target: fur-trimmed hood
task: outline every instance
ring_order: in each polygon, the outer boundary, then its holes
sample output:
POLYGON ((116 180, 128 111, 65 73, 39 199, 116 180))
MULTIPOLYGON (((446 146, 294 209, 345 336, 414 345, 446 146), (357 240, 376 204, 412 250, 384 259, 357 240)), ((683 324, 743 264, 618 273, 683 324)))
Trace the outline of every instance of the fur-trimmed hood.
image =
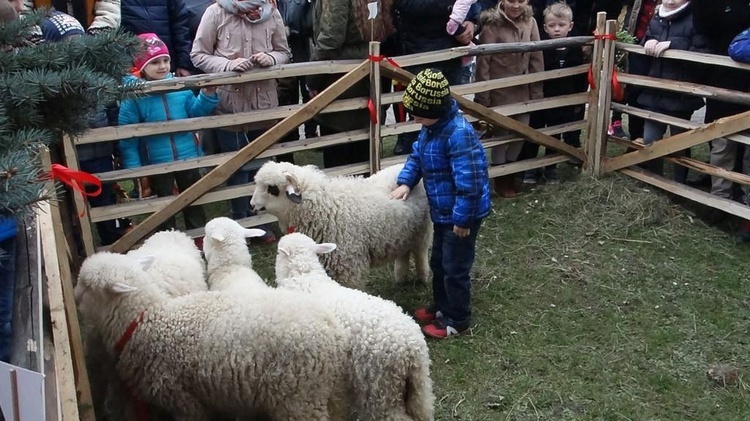
MULTIPOLYGON (((516 22, 508 17, 503 10, 504 5, 504 1, 500 1, 496 7, 483 11, 480 16, 481 23, 482 25, 497 24, 504 21, 516 25, 516 22)), ((524 21, 533 17, 533 7, 528 3, 525 9, 519 19, 524 21)))

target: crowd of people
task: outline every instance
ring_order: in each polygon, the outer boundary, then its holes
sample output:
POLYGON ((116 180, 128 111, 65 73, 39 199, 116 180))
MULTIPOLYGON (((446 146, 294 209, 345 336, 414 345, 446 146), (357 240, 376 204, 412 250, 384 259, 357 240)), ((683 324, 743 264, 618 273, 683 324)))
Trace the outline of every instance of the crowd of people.
MULTIPOLYGON (((665 0, 380 0, 378 17, 372 20, 365 0, 53 0, 54 11, 49 14, 41 28, 39 39, 54 42, 69 36, 81 36, 119 27, 142 37, 150 52, 135 58, 132 78, 150 80, 226 71, 240 72, 291 62, 368 58, 368 41, 381 40, 384 56, 420 53, 473 44, 520 42, 593 34, 597 12, 606 12, 609 18, 621 17, 622 26, 645 48, 646 56, 631 55, 628 64, 630 73, 705 84, 747 92, 750 84, 741 70, 722 68, 708 72, 698 66, 661 58, 666 49, 726 54, 734 37, 750 26, 750 4, 742 1, 665 0)), ((224 86, 187 95, 166 94, 126 101, 118 108, 112 105, 92 122, 92 127, 170 120, 210 114, 227 114, 266 109, 308 101, 336 80, 337 75, 315 75, 224 86)), ((93 144, 78 147, 82 170, 93 172, 113 170, 111 155, 120 155, 125 168, 239 150, 268 129, 274 122, 241 125, 191 134, 153 136, 110 144, 93 144)), ((454 59, 408 68, 415 74, 428 68, 438 70, 452 86, 471 80, 483 81, 581 65, 588 61, 588 52, 578 46, 531 52, 482 56, 475 59, 454 59)), ((696 110, 706 106, 705 122, 747 110, 747 106, 633 86, 627 87, 622 103, 688 120, 696 110)), ((491 107, 586 91, 587 83, 582 75, 476 93, 475 102, 491 107)), ((360 129, 369 125, 368 109, 321 114, 306 124, 301 133, 306 138, 360 129)), ((750 171, 750 149, 721 137, 711 143, 710 162, 727 170, 750 171)), ((582 120, 583 105, 517 114, 512 117, 537 129, 582 120)), ((196 171, 187 171, 165 176, 139 180, 141 194, 163 196, 192 185, 201 175, 196 171)), ((629 138, 649 146, 663 137, 669 128, 671 135, 684 131, 679 127, 629 116, 627 129, 629 138)), ((368 160, 367 140, 323 148, 323 166, 330 167, 368 160)), ((531 142, 515 142, 491 148, 488 161, 494 166, 538 156, 539 146, 531 142)), ((522 184, 559 183, 556 166, 524 172, 522 184)), ((513 175, 494 179, 494 193, 503 198, 513 198, 522 191, 513 175)), ((743 199, 731 180, 713 178, 710 192, 724 198, 743 199)), ((120 236, 126 221, 99 222, 98 231, 104 245, 120 236)), ((228 185, 246 184, 264 161, 250 162, 228 180, 228 185)), ((231 216, 238 220, 253 215, 247 196, 231 199, 231 216)), ((205 224, 205 215, 198 206, 185 210, 186 228, 194 228, 205 224)), ((409 154, 419 133, 400 134, 393 153, 409 154)), ((366 96, 370 90, 366 79, 343 93, 342 98, 366 96)), ((567 144, 580 147, 580 130, 573 130, 559 135, 567 144)), ((27 0, 7 0, 20 14, 38 5, 27 0)), ((610 134, 626 136, 620 114, 614 114, 610 134)), ((393 110, 398 121, 415 118, 400 105, 393 110)), ((677 166, 674 171, 675 181, 688 182, 686 168, 677 166)), ((660 174, 664 165, 659 160, 649 164, 649 169, 660 174)), ((113 198, 98 198, 91 206, 111 205, 113 198)), ((508 133, 491 126, 485 136, 500 136, 508 133)), ((298 140, 301 134, 295 131, 281 141, 298 140)), ((290 153, 276 159, 294 161, 290 153)))

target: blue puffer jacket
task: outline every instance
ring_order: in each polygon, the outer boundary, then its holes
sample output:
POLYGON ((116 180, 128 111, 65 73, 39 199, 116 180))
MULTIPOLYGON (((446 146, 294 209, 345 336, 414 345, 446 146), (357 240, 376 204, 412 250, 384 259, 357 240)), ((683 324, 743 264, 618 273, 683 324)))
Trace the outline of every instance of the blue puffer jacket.
POLYGON ((731 43, 729 47, 728 51, 729 57, 738 62, 746 63, 750 63, 750 28, 748 28, 735 37, 731 43))
MULTIPOLYGON (((139 123, 169 121, 210 115, 219 103, 218 95, 208 96, 201 92, 197 97, 192 92, 188 90, 150 95, 123 101, 120 108, 119 117, 119 124, 123 125, 139 123)), ((189 132, 151 136, 119 141, 119 145, 124 168, 134 168, 144 165, 162 163, 198 157, 202 155, 201 147, 195 142, 193 134, 189 132)), ((129 76, 124 79, 126 84, 136 82, 136 77, 129 76)))
POLYGON ((491 206, 488 167, 485 151, 474 130, 462 115, 458 115, 458 108, 454 100, 451 111, 434 125, 422 128, 417 141, 413 145, 413 150, 398 178, 398 184, 414 187, 422 178, 430 205, 431 218, 434 223, 455 225, 466 228, 472 226, 474 222, 489 215, 491 206))
POLYGON ((192 47, 192 39, 190 35, 190 14, 183 0, 121 0, 121 26, 126 30, 134 34, 155 33, 168 47, 172 60, 172 69, 180 68, 189 70, 193 68, 190 58, 190 54, 192 47))

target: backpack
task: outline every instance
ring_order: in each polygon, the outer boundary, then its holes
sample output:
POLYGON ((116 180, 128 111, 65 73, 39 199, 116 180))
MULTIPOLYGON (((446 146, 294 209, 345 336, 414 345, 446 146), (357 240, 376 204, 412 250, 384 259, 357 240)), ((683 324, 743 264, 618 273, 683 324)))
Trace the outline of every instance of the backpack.
POLYGON ((728 49, 728 54, 732 60, 743 63, 750 63, 750 27, 736 36, 732 41, 728 49))

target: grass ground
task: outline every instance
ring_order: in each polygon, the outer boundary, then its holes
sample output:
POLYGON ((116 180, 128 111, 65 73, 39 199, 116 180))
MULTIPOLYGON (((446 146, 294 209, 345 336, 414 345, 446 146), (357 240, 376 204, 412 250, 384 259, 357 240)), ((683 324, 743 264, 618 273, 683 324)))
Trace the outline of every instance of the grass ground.
MULTIPOLYGON (((750 344, 748 336, 750 277, 744 264, 750 257, 750 249, 733 244, 728 233, 708 225, 661 194, 619 175, 597 181, 577 176, 567 169, 561 186, 541 186, 515 200, 497 200, 479 235, 477 259, 474 269, 474 334, 446 341, 430 341, 438 420, 747 420, 750 413, 750 394, 741 374, 747 369, 750 344), (718 365, 728 369, 728 385, 722 386, 708 379, 706 371, 718 365)), ((429 302, 430 289, 416 285, 397 288, 392 285, 388 267, 371 271, 369 291, 393 300, 408 310, 429 302)), ((252 248, 260 273, 272 278, 273 245, 252 248)))

